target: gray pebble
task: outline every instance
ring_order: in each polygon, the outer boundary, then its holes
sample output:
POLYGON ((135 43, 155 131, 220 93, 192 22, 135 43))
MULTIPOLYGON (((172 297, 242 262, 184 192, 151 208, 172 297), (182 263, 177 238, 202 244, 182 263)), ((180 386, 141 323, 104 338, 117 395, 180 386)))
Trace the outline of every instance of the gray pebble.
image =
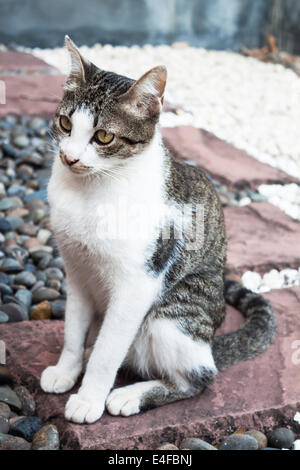
POLYGON ((52 300, 56 300, 60 295, 60 293, 59 292, 55 290, 50 288, 45 288, 43 287, 39 289, 34 291, 33 294, 33 302, 36 303, 41 302, 45 300, 51 301, 52 300))
POLYGON ((36 276, 30 272, 26 271, 24 271, 17 274, 14 281, 16 284, 23 285, 27 287, 32 287, 36 282, 36 276))
POLYGON ((31 442, 35 434, 38 430, 42 428, 43 424, 42 420, 40 418, 33 416, 28 416, 16 421, 15 423, 11 424, 10 431, 11 435, 23 438, 29 442, 31 442))
POLYGON ((196 438, 187 438, 181 443, 180 448, 180 449, 191 450, 217 450, 215 447, 204 441, 200 439, 196 438))
POLYGON ((26 308, 28 312, 28 308, 31 306, 32 300, 32 292, 27 289, 20 289, 16 292, 15 296, 17 300, 19 300, 26 308))
POLYGON ((28 320, 28 314, 26 310, 23 306, 16 303, 8 303, 0 306, 0 311, 1 311, 8 315, 10 323, 11 322, 17 322, 21 321, 28 320))
POLYGON ((290 449, 293 447, 294 439, 295 441, 295 436, 294 432, 286 428, 277 428, 272 431, 268 436, 268 446, 273 447, 281 449, 283 448, 290 449))
POLYGON ((12 228, 12 227, 9 221, 6 219, 2 217, 0 217, 0 231, 6 233, 4 232, 9 232, 12 228))
POLYGON ((0 211, 4 211, 15 208, 22 207, 22 204, 18 198, 14 197, 4 197, 0 202, 0 211))
POLYGON ((16 387, 15 386, 14 390, 20 400, 22 407, 21 411, 24 416, 33 416, 35 412, 36 408, 35 400, 27 388, 21 385, 16 387))
POLYGON ((221 445, 220 444, 219 450, 256 450, 258 449, 258 445, 257 440, 253 437, 248 435, 242 434, 232 434, 225 439, 221 445))
POLYGON ((55 267, 50 267, 45 270, 46 275, 48 280, 63 280, 64 278, 64 276, 62 272, 59 268, 55 267))
POLYGON ((15 216, 8 216, 7 219, 11 225, 11 226, 14 231, 21 227, 23 224, 24 226, 24 221, 21 217, 15 216))
MULTIPOLYGON (((52 255, 50 254, 46 254, 39 260, 37 265, 39 269, 46 269, 49 265, 50 264, 52 259, 52 255)), ((46 278, 45 281, 46 283, 47 276, 45 274, 46 278)))
POLYGON ((31 448, 31 444, 27 441, 24 439, 20 437, 10 435, 0 434, 0 450, 30 450, 31 448))
POLYGON ((30 143, 30 141, 26 134, 20 134, 13 138, 13 144, 19 148, 22 148, 20 149, 27 147, 30 143))
POLYGON ((10 408, 6 403, 0 402, 0 416, 5 418, 8 419, 11 417, 11 412, 10 408))
POLYGON ((56 300, 50 303, 51 307, 51 314, 52 318, 57 319, 63 319, 65 314, 66 302, 65 300, 56 300))
POLYGON ((0 433, 7 434, 9 432, 10 424, 8 419, 4 417, 0 416, 0 433))
POLYGON ((23 266, 17 261, 16 260, 11 258, 4 259, 1 265, 1 270, 6 273, 17 273, 22 271, 23 270, 23 266))
POLYGON ((43 166, 43 158, 40 154, 36 152, 33 152, 23 160, 25 164, 26 163, 29 164, 35 167, 39 167, 43 166))
POLYGON ((9 318, 7 314, 3 312, 0 311, 0 324, 3 323, 7 323, 9 320, 9 318))
POLYGON ((19 411, 17 412, 21 411, 22 406, 20 401, 18 397, 14 391, 7 385, 1 385, 0 388, 0 402, 2 402, 6 404, 11 408, 14 410, 19 411))

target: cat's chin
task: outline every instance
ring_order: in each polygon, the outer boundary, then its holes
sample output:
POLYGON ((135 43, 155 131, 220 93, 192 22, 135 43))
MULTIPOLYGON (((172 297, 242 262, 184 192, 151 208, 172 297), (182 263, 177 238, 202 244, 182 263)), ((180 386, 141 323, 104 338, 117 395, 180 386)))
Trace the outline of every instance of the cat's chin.
POLYGON ((70 170, 73 174, 77 175, 84 176, 90 173, 90 172, 89 168, 71 168, 73 167, 69 168, 69 172, 70 170))

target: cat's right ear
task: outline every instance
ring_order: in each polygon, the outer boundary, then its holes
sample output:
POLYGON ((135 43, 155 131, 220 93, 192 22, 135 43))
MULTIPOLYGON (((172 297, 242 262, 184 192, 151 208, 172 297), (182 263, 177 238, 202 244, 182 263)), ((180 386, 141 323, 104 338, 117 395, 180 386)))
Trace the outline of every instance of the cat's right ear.
POLYGON ((71 69, 64 87, 65 91, 71 91, 85 82, 89 68, 91 67, 91 63, 87 60, 82 57, 77 48, 69 36, 65 35, 65 46, 70 55, 71 63, 71 69))
POLYGON ((163 104, 167 75, 167 71, 165 66, 157 66, 147 72, 135 82, 125 94, 121 95, 120 100, 128 111, 133 113, 135 116, 146 117, 155 117, 160 113, 163 104))

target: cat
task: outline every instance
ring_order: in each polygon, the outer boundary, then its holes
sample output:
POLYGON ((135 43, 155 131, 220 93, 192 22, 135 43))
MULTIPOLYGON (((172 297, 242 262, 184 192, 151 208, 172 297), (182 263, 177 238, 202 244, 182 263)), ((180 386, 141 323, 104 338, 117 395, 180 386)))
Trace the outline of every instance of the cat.
POLYGON ((203 170, 175 159, 163 145, 159 125, 167 74, 165 66, 154 67, 136 81, 98 68, 82 56, 70 38, 66 36, 66 46, 71 58, 71 69, 64 88, 64 95, 53 120, 53 133, 59 150, 54 160, 48 191, 52 226, 65 266, 67 283, 64 346, 57 364, 46 368, 41 375, 41 388, 47 393, 63 393, 73 388, 82 371, 84 375, 79 390, 68 399, 65 410, 65 418, 79 424, 96 422, 106 409, 112 415, 129 416, 154 407, 197 395, 212 382, 218 371, 236 362, 254 357, 268 347, 273 340, 276 328, 274 313, 268 301, 231 280, 225 280, 226 236, 222 207, 214 186, 203 170), (135 231, 144 226, 133 213, 126 223, 132 230, 131 236, 103 236, 109 226, 124 218, 125 211, 137 205, 142 209, 142 220, 147 226, 147 234, 135 237, 135 231), (225 301, 239 309, 248 318, 240 329, 227 335, 213 336, 225 317, 225 301), (117 372, 122 367, 141 377, 141 381, 113 390, 117 372), (189 208, 188 217, 183 217, 185 208, 189 208))

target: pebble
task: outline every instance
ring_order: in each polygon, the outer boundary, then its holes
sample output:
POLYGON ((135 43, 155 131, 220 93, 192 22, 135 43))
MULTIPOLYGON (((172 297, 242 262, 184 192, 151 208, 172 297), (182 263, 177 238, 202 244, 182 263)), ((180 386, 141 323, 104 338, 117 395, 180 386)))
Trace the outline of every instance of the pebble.
POLYGON ((24 163, 27 163, 32 165, 35 167, 39 167, 43 166, 43 157, 39 154, 36 152, 34 152, 28 156, 24 159, 24 163))
POLYGON ((7 418, 0 416, 0 433, 3 434, 7 434, 9 432, 10 426, 9 420, 7 418))
POLYGON ((266 435, 259 431, 254 429, 251 429, 247 431, 243 434, 251 436, 255 438, 258 444, 258 449, 262 449, 266 447, 267 447, 268 441, 266 435))
POLYGON ((26 441, 31 442, 36 432, 43 427, 43 423, 41 419, 37 417, 33 416, 29 416, 21 419, 12 424, 11 423, 10 432, 11 435, 21 437, 25 439, 26 441))
POLYGON ((34 261, 37 262, 41 260, 44 256, 48 254, 52 254, 53 250, 53 248, 49 246, 36 246, 38 247, 33 247, 29 249, 29 251, 34 261))
POLYGON ((30 315, 30 319, 33 320, 41 320, 50 319, 51 317, 51 308, 50 304, 48 300, 45 300, 38 304, 31 313, 30 315))
POLYGON ((20 385, 16 387, 15 386, 14 390, 18 397, 20 401, 22 406, 21 411, 24 416, 33 416, 35 412, 36 408, 36 406, 35 401, 33 397, 26 387, 20 385))
POLYGON ((31 305, 32 301, 32 292, 26 289, 22 288, 17 291, 15 295, 15 298, 21 302, 27 310, 27 314, 28 312, 28 310, 31 305))
POLYGON ((20 437, 10 435, 0 434, 0 450, 30 450, 31 448, 31 443, 26 440, 20 437))
POLYGON ((21 217, 13 215, 14 216, 9 216, 7 217, 7 221, 9 222, 11 226, 13 231, 17 230, 24 225, 24 221, 21 217))
POLYGON ((6 258, 2 263, 0 267, 1 270, 6 273, 17 273, 22 271, 23 270, 23 266, 16 260, 11 258, 6 258))
POLYGON ((12 228, 11 224, 10 223, 7 219, 0 217, 0 231, 5 233, 6 232, 10 231, 12 228))
POLYGON ((26 134, 22 134, 17 136, 13 139, 14 146, 15 145, 20 148, 24 148, 28 146, 30 143, 30 141, 26 134))
POLYGON ((6 403, 0 402, 0 416, 3 417, 7 419, 9 419, 11 415, 11 411, 9 406, 6 403))
POLYGON ((0 365, 0 385, 8 384, 12 382, 12 377, 8 369, 4 365, 0 365))
POLYGON ((32 445, 32 450, 58 450, 60 446, 60 442, 59 435, 57 427, 51 424, 43 426, 39 431, 37 431, 33 438, 32 445))
POLYGON ((0 311, 0 324, 5 323, 7 323, 9 320, 9 318, 7 314, 3 312, 0 311))
POLYGON ((181 443, 180 448, 180 449, 191 450, 217 450, 215 447, 204 441, 200 439, 196 438, 187 438, 181 443))
POLYGON ((0 402, 6 403, 10 407, 14 410, 19 411, 21 410, 22 406, 20 401, 16 393, 7 385, 1 385, 0 388, 0 402))
POLYGON ((58 291, 54 289, 41 287, 40 289, 34 291, 33 294, 33 303, 37 303, 46 300, 50 301, 52 300, 56 300, 60 295, 58 291))
POLYGON ((0 311, 1 311, 8 315, 10 323, 11 322, 17 322, 21 321, 28 320, 28 314, 24 306, 22 306, 16 303, 8 303, 0 306, 0 311))
POLYGON ((271 447, 282 449, 282 448, 291 449, 295 440, 295 436, 294 432, 286 428, 277 428, 270 432, 268 436, 268 445, 271 447))
POLYGON ((219 447, 219 450, 257 450, 258 448, 258 444, 257 440, 253 437, 249 435, 241 434, 237 433, 239 434, 233 434, 227 437, 219 447))
POLYGON ((63 319, 65 314, 66 305, 66 301, 64 300, 54 300, 56 301, 52 301, 50 305, 51 307, 51 317, 54 319, 63 319))
POLYGON ((40 229, 37 235, 38 240, 43 244, 47 244, 48 241, 52 235, 51 231, 50 231, 46 229, 40 229))
MULTIPOLYGON (((48 254, 46 254, 38 261, 37 265, 39 269, 46 269, 48 267, 52 260, 52 255, 48 254)), ((46 273, 45 276, 45 283, 47 279, 46 273)))
POLYGON ((159 450, 165 450, 163 451, 175 450, 173 451, 179 450, 178 447, 177 448, 174 444, 168 443, 163 443, 156 449, 159 450))
POLYGON ((262 448, 261 450, 266 451, 275 451, 273 450, 277 451, 281 449, 269 447, 264 447, 266 448, 262 448))
POLYGON ((18 232, 24 235, 28 235, 30 237, 34 237, 37 233, 39 229, 38 226, 37 226, 32 223, 25 223, 19 228, 18 232))
POLYGON ((20 198, 16 197, 6 197, 8 198, 3 198, 0 202, 0 211, 5 211, 11 209, 17 208, 18 207, 22 207, 23 204, 20 198))
POLYGON ((50 267, 46 269, 45 272, 48 280, 63 280, 64 278, 64 276, 62 272, 59 268, 54 267, 50 267))
POLYGON ((37 280, 35 275, 30 272, 26 271, 24 271, 22 272, 17 274, 14 281, 16 284, 23 285, 27 287, 31 287, 35 284, 37 280))

